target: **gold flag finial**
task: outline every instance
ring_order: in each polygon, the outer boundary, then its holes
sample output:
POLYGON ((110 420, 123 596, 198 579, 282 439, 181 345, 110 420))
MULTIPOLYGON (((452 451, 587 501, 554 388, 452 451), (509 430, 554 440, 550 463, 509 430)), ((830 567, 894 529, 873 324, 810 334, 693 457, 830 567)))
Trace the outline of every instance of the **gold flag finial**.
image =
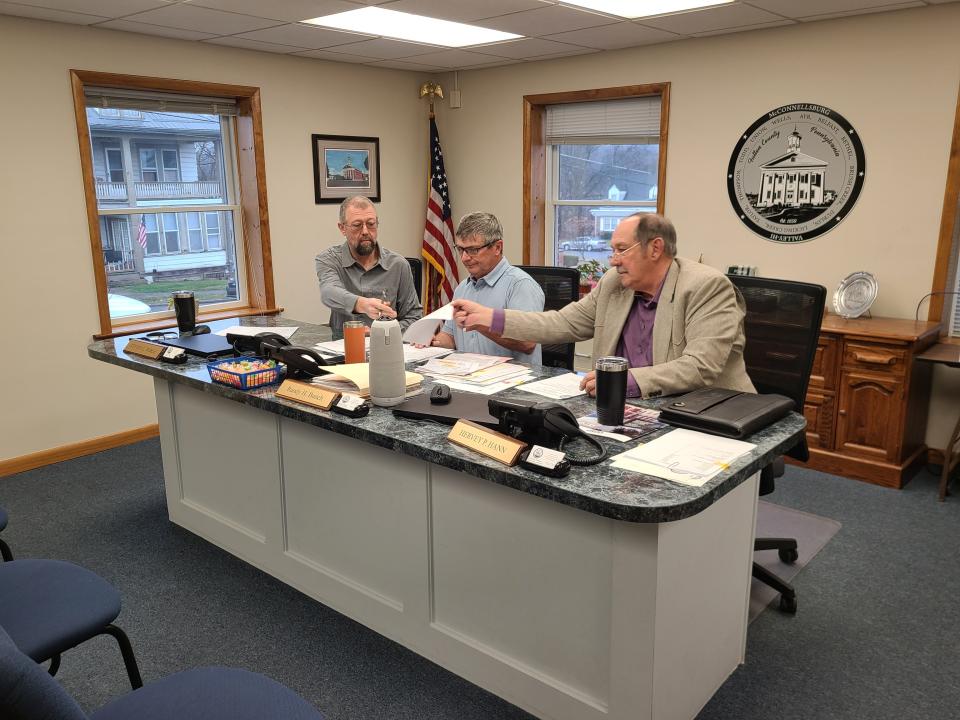
POLYGON ((420 86, 419 93, 419 98, 429 97, 429 108, 430 116, 434 117, 434 102, 435 98, 443 99, 443 89, 438 83, 432 82, 425 82, 420 86))

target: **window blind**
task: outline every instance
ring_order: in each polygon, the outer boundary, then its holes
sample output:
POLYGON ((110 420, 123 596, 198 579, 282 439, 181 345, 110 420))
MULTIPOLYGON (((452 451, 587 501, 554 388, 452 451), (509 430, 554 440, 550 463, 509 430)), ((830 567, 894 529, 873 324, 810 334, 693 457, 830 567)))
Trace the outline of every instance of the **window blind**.
POLYGON ((550 144, 596 144, 610 141, 627 140, 634 144, 659 141, 660 130, 661 101, 659 96, 644 97, 549 105, 546 108, 545 128, 546 142, 550 144))
POLYGON ((224 115, 235 116, 239 114, 238 104, 234 98, 213 97, 171 93, 156 91, 128 90, 119 88, 99 87, 84 87, 86 106, 95 108, 137 110, 151 112, 175 112, 214 115, 224 115))

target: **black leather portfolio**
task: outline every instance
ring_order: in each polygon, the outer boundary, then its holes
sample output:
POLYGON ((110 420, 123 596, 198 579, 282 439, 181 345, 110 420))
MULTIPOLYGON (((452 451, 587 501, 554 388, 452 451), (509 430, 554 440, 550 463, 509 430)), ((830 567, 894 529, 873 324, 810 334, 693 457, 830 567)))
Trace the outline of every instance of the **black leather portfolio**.
POLYGON ((774 394, 761 395, 713 387, 699 389, 675 398, 661 408, 660 421, 675 426, 733 438, 742 439, 782 418, 794 408, 794 402, 785 396, 774 394))

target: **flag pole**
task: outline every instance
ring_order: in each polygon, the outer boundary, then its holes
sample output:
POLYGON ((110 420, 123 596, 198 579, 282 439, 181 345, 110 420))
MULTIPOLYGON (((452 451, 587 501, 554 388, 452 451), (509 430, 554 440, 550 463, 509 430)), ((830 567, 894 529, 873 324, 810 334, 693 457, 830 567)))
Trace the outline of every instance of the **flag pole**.
MULTIPOLYGON (((426 252, 422 252, 424 260, 424 271, 425 279, 423 302, 424 314, 427 314, 440 306, 440 287, 441 275, 434 265, 433 259, 426 252)), ((430 122, 435 120, 434 104, 435 98, 443 99, 443 89, 438 83, 427 81, 420 86, 419 93, 420 98, 428 97, 429 117, 430 122)), ((426 195, 429 199, 431 189, 432 173, 428 170, 426 195)))

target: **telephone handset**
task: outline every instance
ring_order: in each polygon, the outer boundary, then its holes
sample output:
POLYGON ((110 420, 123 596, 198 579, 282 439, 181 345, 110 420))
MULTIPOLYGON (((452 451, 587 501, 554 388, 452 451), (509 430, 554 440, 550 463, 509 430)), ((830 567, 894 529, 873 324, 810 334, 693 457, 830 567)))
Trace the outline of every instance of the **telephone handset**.
POLYGON ((262 346, 266 343, 279 347, 291 345, 290 341, 281 334, 265 331, 252 336, 228 333, 226 337, 227 341, 233 346, 234 351, 237 356, 253 354, 265 357, 262 346))
POLYGON ((311 377, 327 372, 319 368, 327 366, 329 362, 313 349, 292 345, 286 337, 277 333, 266 331, 252 336, 227 333, 227 339, 238 356, 252 353, 261 357, 274 360, 285 364, 291 377, 311 377))
POLYGON ((488 402, 488 410, 499 422, 498 430, 513 437, 519 437, 534 444, 555 447, 562 450, 567 441, 582 438, 597 448, 598 455, 586 458, 568 456, 570 463, 576 465, 591 465, 602 461, 606 455, 606 450, 599 442, 582 431, 573 413, 567 408, 555 402, 546 401, 510 400, 491 398, 488 402))

